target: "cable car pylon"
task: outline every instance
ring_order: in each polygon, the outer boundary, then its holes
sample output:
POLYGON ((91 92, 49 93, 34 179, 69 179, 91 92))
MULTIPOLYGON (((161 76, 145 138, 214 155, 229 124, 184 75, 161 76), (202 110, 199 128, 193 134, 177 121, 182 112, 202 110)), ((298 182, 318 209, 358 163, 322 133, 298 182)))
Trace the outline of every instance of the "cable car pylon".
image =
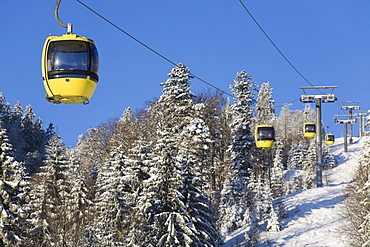
POLYGON ((338 99, 334 96, 333 92, 336 86, 317 86, 313 87, 301 87, 304 93, 301 97, 301 102, 306 103, 316 103, 316 187, 323 187, 322 174, 322 136, 321 129, 322 124, 321 115, 321 103, 323 102, 327 103, 328 102, 334 102, 338 99), (322 89, 331 89, 331 92, 327 94, 317 95, 308 95, 305 91, 309 89, 313 89, 318 91, 322 93, 322 89))

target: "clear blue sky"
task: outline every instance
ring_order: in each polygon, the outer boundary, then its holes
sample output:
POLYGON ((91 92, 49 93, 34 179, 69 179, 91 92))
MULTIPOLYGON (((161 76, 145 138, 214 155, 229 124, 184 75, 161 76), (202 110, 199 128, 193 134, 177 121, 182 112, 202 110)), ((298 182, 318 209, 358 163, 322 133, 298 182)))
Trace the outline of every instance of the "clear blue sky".
MULTIPOLYGON (((134 109, 142 108, 146 102, 160 96, 162 88, 159 84, 167 79, 167 74, 174 66, 145 48, 91 12, 75 0, 62 0, 59 11, 60 20, 73 23, 74 33, 91 38, 96 42, 100 57, 100 80, 89 105, 55 105, 46 101, 41 75, 41 53, 44 41, 49 34, 62 35, 67 31, 54 20, 55 1, 1 1, 0 15, 1 46, 0 67, 0 90, 12 106, 19 100, 25 110, 26 105, 31 104, 36 115, 42 119, 45 127, 51 122, 55 125, 67 146, 73 148, 79 134, 84 134, 88 128, 95 127, 109 119, 119 117, 128 106, 134 109)), ((176 63, 183 63, 190 68, 192 73, 230 94, 229 86, 238 71, 246 70, 257 85, 271 81, 276 106, 295 101, 291 109, 303 109, 304 105, 298 100, 302 93, 300 87, 311 86, 295 72, 270 43, 237 0, 192 0, 184 1, 162 0, 137 0, 133 1, 111 0, 105 1, 83 0, 83 2, 150 47, 176 63)), ((364 0, 313 0, 307 1, 285 0, 243 1, 265 31, 294 66, 315 86, 338 86, 334 93, 338 98, 338 103, 323 104, 323 119, 325 126, 331 125, 331 131, 339 137, 343 131, 343 126, 333 124, 333 114, 345 114, 339 110, 342 101, 360 101, 361 110, 368 111, 370 101, 370 1, 364 0)), ((192 92, 199 92, 210 87, 195 78, 192 82, 192 92)), ((356 124, 355 135, 358 128, 356 124)))

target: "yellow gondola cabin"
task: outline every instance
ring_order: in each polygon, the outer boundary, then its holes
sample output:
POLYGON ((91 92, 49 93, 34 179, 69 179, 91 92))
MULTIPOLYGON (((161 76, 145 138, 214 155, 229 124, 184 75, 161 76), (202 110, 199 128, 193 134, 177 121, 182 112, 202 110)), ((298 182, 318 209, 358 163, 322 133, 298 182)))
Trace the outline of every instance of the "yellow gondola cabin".
POLYGON ((98 75, 99 63, 98 53, 94 41, 85 37, 80 37, 71 33, 60 36, 50 36, 46 39, 43 50, 42 59, 42 75, 45 89, 47 94, 45 96, 48 101, 56 104, 63 103, 71 104, 82 103, 88 103, 94 92, 99 79, 98 75))
POLYGON ((303 128, 304 136, 305 137, 310 138, 314 138, 316 134, 316 127, 314 123, 305 123, 303 128))
POLYGON ((325 137, 325 141, 327 145, 333 145, 335 142, 335 138, 334 134, 326 134, 325 137))
POLYGON ((256 145, 258 148, 265 149, 272 148, 274 144, 275 138, 275 131, 273 126, 269 125, 258 125, 255 129, 255 137, 256 145))

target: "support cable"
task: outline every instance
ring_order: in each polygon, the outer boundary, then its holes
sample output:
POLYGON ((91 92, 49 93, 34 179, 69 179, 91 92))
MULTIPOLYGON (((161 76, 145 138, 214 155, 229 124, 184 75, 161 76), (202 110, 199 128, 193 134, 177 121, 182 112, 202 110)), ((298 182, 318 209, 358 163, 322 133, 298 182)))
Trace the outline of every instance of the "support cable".
MULTIPOLYGON (((139 40, 109 20, 79 0, 75 0, 79 3, 99 17, 120 31, 129 37, 143 46, 163 59, 175 66, 177 65, 176 63, 166 57, 150 47, 139 40)), ((190 73, 190 75, 204 83, 209 86, 223 93, 228 96, 232 97, 233 98, 234 96, 215 86, 203 79, 199 77, 192 73, 190 73)), ((277 106, 274 108, 280 108, 284 106, 286 104, 282 104, 284 105, 277 106)), ((287 104, 295 102, 299 100, 299 98, 288 103, 287 104)), ((298 70, 296 70, 299 74, 300 74, 298 70)), ((290 65, 294 68, 292 64, 290 65)), ((285 57, 281 52, 280 53, 285 57)), ((271 39, 270 41, 273 43, 271 39)), ((286 59, 288 62, 290 61, 286 59)), ((301 76, 304 78, 302 75, 301 76)))
MULTIPOLYGON (((163 59, 175 66, 177 66, 177 64, 168 58, 158 52, 142 42, 112 22, 85 4, 79 0, 75 0, 85 7, 98 16, 102 19, 107 22, 114 27, 129 37, 143 46, 163 59)), ((190 73, 190 75, 204 83, 213 88, 231 97, 233 97, 232 95, 204 80, 192 73, 190 73)))
MULTIPOLYGON (((262 32, 274 47, 278 52, 286 61, 306 82, 312 86, 315 87, 308 79, 304 76, 303 75, 290 61, 277 46, 257 21, 252 14, 245 5, 242 1, 243 0, 238 0, 245 10, 249 15, 262 32)), ((323 93, 321 90, 317 89, 316 90, 318 91, 323 94, 323 93)), ((338 101, 337 103, 340 105, 338 101)))
MULTIPOLYGON (((245 10, 249 15, 262 32, 274 47, 278 52, 286 61, 306 82, 312 86, 315 87, 308 79, 304 76, 303 75, 290 61, 277 46, 269 36, 264 30, 251 13, 242 1, 243 0, 238 0, 245 10)), ((320 91, 319 89, 318 91, 320 91)))

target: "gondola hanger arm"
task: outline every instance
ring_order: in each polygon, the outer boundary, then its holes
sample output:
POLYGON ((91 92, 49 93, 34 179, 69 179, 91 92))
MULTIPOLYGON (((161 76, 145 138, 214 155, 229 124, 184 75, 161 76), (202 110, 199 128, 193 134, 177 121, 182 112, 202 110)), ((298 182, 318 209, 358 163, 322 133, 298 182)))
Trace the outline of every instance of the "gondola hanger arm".
POLYGON ((55 18, 59 25, 61 25, 63 27, 67 28, 67 34, 72 34, 72 24, 70 23, 66 24, 62 22, 59 18, 58 12, 59 8, 59 7, 61 0, 57 0, 54 10, 54 14, 55 18))

